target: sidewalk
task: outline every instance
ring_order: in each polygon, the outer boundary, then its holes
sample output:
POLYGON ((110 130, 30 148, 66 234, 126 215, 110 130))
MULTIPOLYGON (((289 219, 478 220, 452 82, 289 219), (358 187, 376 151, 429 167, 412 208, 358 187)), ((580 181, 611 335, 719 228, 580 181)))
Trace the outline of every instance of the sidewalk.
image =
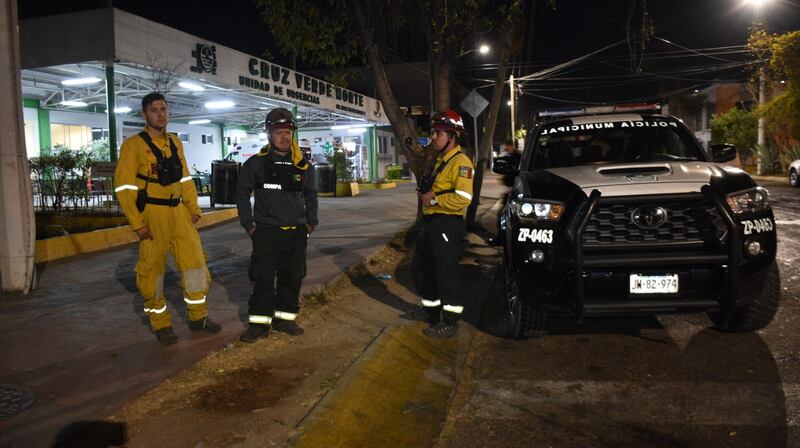
MULTIPOLYGON (((0 446, 51 446, 59 432, 71 424, 101 419, 135 398, 237 338, 245 327, 247 304, 252 285, 247 279, 246 272, 249 261, 250 243, 237 221, 202 231, 201 236, 214 281, 209 294, 210 316, 223 324, 224 330, 218 335, 195 335, 188 330, 177 276, 173 268, 168 268, 164 287, 180 344, 163 348, 149 330, 135 286, 136 245, 38 266, 39 288, 30 296, 10 295, 0 299, 0 313, 4 319, 3 332, 0 336, 1 355, 0 383, 18 386, 33 393, 36 401, 30 408, 0 422, 0 446)), ((323 285, 345 269, 386 244, 394 234, 412 224, 416 214, 414 184, 400 184, 396 189, 367 191, 356 197, 338 198, 320 198, 320 225, 308 242, 308 274, 304 282, 303 294, 323 285)), ((0 407, 10 405, 0 398, 0 407)))

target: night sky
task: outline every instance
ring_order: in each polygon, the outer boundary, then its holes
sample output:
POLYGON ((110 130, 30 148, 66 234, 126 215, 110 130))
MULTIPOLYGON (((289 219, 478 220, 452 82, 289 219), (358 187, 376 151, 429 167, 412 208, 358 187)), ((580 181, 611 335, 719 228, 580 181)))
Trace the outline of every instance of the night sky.
MULTIPOLYGON (((647 43, 644 61, 639 65, 624 42, 559 75, 525 85, 525 100, 545 104, 549 97, 565 101, 596 102, 639 99, 656 96, 669 88, 693 88, 712 81, 745 79, 743 68, 736 65, 747 59, 741 47, 746 41, 748 29, 753 19, 753 7, 741 0, 648 0, 647 4, 656 35, 647 43), (643 73, 634 74, 631 67, 639 67, 643 73)), ((639 27, 642 0, 606 0, 602 1, 556 0, 555 11, 545 7, 546 1, 528 3, 528 23, 533 26, 522 52, 513 59, 515 77, 523 76, 558 64, 626 39, 626 24, 632 4, 636 6, 630 23, 633 28, 639 27), (530 14, 531 3, 536 12, 530 14)), ((230 0, 222 2, 187 1, 119 0, 112 3, 116 7, 221 44, 286 65, 290 65, 270 43, 271 37, 251 0, 230 0)), ((761 16, 770 32, 783 32, 800 29, 800 0, 766 0, 761 16)), ((468 88, 487 85, 493 77, 496 63, 491 57, 472 53, 458 61, 457 80, 468 88)), ((107 6, 109 2, 100 0, 59 2, 40 0, 19 0, 20 19, 107 6)), ((465 49, 477 45, 478 41, 492 43, 493 32, 482 35, 465 37, 465 49)), ((299 61, 298 69, 311 69, 299 61)))

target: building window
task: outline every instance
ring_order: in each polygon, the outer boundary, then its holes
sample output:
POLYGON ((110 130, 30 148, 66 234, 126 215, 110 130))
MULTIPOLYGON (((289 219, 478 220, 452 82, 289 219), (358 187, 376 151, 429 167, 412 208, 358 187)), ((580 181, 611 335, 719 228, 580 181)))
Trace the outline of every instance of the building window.
POLYGON ((388 152, 387 141, 387 137, 383 136, 384 137, 380 137, 380 153, 383 154, 387 154, 388 152))
POLYGON ((205 144, 213 144, 213 134, 202 134, 202 143, 205 144))
POLYGON ((75 150, 80 149, 86 146, 93 140, 92 127, 77 125, 70 125, 55 123, 51 123, 51 144, 54 146, 60 145, 75 150))
POLYGON ((184 143, 188 143, 190 142, 190 138, 189 133, 184 133, 178 132, 177 134, 179 138, 180 141, 184 143))
POLYGON ((107 138, 109 136, 108 129, 94 128, 91 129, 92 140, 99 140, 103 138, 107 138))

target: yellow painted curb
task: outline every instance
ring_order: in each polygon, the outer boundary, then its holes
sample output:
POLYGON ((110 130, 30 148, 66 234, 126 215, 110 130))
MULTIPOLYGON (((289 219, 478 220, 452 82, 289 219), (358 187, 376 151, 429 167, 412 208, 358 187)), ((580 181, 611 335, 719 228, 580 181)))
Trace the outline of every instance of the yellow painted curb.
POLYGON ((375 189, 389 189, 396 188, 396 183, 392 182, 387 182, 383 183, 368 183, 358 184, 360 189, 366 190, 375 189))
MULTIPOLYGON (((35 246, 35 262, 40 263, 52 261, 77 255, 85 254, 136 242, 138 238, 129 225, 118 227, 68 235, 36 241, 35 246)), ((238 214, 236 208, 230 208, 220 211, 204 213, 197 225, 198 229, 236 218, 238 214)))
POLYGON ((345 447, 416 447, 431 446, 438 435, 448 407, 450 394, 454 386, 453 374, 457 356, 457 338, 446 340, 432 340, 422 334, 423 324, 392 327, 380 335, 353 369, 354 373, 329 396, 324 399, 315 411, 301 427, 294 448, 345 447))

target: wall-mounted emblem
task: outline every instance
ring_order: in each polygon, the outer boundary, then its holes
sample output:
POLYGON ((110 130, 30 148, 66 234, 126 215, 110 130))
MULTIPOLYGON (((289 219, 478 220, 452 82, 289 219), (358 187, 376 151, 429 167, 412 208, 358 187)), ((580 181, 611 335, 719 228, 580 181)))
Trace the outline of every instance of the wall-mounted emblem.
POLYGON ((195 59, 195 66, 190 66, 190 71, 197 73, 207 73, 216 74, 217 63, 215 46, 213 45, 202 44, 198 43, 195 50, 192 50, 192 55, 195 59))

